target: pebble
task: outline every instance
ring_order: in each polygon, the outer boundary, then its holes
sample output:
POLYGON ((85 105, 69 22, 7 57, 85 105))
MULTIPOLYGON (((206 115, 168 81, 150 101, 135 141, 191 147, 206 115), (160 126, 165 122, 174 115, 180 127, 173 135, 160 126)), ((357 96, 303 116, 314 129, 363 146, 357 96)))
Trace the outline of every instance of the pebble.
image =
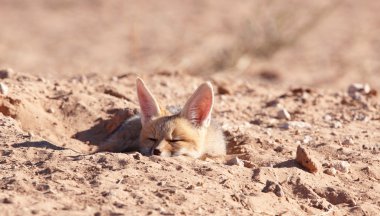
POLYGON ((353 139, 352 138, 349 138, 345 139, 342 143, 342 145, 353 145, 354 143, 353 139))
POLYGON ((2 203, 7 204, 12 204, 13 202, 14 201, 10 198, 4 198, 2 202, 2 203))
POLYGON ((296 161, 303 167, 308 171, 312 173, 316 173, 318 171, 319 167, 319 163, 313 158, 312 157, 310 151, 309 152, 306 148, 299 145, 297 148, 296 157, 296 161))
POLYGON ((325 173, 329 175, 334 176, 337 174, 337 170, 333 167, 331 167, 327 169, 326 168, 325 173))
POLYGON ((230 165, 236 165, 242 167, 244 167, 244 162, 240 159, 237 157, 235 157, 233 158, 226 162, 228 163, 225 164, 230 165))
POLYGON ((219 85, 217 88, 217 90, 218 94, 222 95, 231 94, 231 90, 229 89, 225 86, 219 85))
POLYGON ((342 126, 343 126, 341 122, 337 121, 335 122, 334 122, 330 125, 332 129, 333 128, 335 129, 342 128, 342 126))
POLYGON ((351 98, 356 99, 360 99, 360 96, 364 94, 369 94, 371 90, 371 89, 369 85, 370 84, 354 83, 348 87, 348 94, 351 98))
POLYGON ((283 108, 279 110, 277 114, 277 118, 282 119, 290 120, 291 118, 291 116, 289 112, 284 108, 283 108))
POLYGON ((293 128, 294 129, 310 129, 312 127, 311 124, 305 122, 299 121, 290 121, 280 125, 280 128, 287 129, 293 128))
POLYGON ((331 121, 332 121, 333 117, 331 115, 327 114, 323 117, 323 120, 328 122, 331 121))
POLYGON ((13 70, 9 68, 5 68, 7 69, 0 69, 0 79, 3 79, 10 78, 13 73, 13 70))
POLYGON ((135 153, 133 156, 134 159, 137 160, 141 160, 142 155, 139 153, 135 153))
POLYGON ((4 95, 8 95, 9 91, 9 90, 8 86, 3 83, 0 83, 0 94, 4 95))
POLYGON ((308 144, 314 139, 312 137, 307 135, 308 136, 305 136, 303 140, 303 144, 308 144))
POLYGON ((332 165, 332 167, 339 171, 343 173, 348 173, 350 165, 347 161, 336 161, 338 162, 334 162, 332 165))
POLYGON ((268 180, 266 181, 266 185, 262 190, 262 192, 266 193, 270 192, 274 192, 276 196, 281 197, 285 196, 284 195, 284 193, 280 185, 279 184, 274 182, 270 180, 268 180))
POLYGON ((56 111, 52 108, 48 108, 47 111, 49 113, 54 113, 56 111))

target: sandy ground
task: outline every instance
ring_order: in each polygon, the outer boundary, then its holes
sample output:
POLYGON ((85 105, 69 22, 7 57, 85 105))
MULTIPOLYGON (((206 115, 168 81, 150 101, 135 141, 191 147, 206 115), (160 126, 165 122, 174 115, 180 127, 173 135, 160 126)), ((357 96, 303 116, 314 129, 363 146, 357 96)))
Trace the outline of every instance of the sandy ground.
POLYGON ((0 67, 9 69, 0 71, 0 83, 9 87, 8 93, 0 95, 0 215, 378 215, 380 211, 380 103, 376 90, 380 90, 380 31, 379 3, 372 1, 321 1, 314 3, 291 1, 286 4, 269 1, 149 1, 42 1, 0 0, 0 67), (125 119, 138 111, 135 82, 137 76, 141 76, 160 101, 166 105, 181 105, 202 81, 211 80, 216 92, 213 118, 221 125, 227 140, 228 156, 199 160, 183 157, 166 158, 154 156, 146 157, 138 153, 89 153, 93 147, 105 141, 107 136, 125 119), (298 146, 304 147, 317 167, 317 172, 311 173, 295 161, 298 146), (372 91, 359 91, 354 95, 347 93, 351 83, 368 83, 372 91), (278 112, 284 109, 290 113, 287 119, 278 112))

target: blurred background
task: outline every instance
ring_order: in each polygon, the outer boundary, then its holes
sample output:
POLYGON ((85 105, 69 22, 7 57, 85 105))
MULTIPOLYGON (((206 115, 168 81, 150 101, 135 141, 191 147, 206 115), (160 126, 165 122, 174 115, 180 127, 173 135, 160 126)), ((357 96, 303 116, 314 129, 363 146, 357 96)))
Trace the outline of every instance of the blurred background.
POLYGON ((233 79, 260 80, 266 82, 290 86, 304 85, 329 88, 346 86, 353 82, 367 82, 376 88, 380 88, 380 1, 369 0, 319 1, 290 0, 286 1, 264 0, 161 0, 143 0, 139 1, 125 0, 32 0, 0 0, 0 67, 52 79, 67 78, 80 75, 90 76, 96 74, 115 76, 127 73, 154 73, 165 70, 176 71, 202 76, 229 76, 233 79))

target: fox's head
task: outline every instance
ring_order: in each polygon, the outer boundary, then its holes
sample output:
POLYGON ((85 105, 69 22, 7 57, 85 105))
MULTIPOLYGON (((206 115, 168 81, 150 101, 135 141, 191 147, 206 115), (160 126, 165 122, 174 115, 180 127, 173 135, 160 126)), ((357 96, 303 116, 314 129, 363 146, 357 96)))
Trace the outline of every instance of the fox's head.
POLYGON ((181 111, 176 114, 172 114, 160 106, 155 98, 140 78, 136 80, 138 100, 140 105, 142 129, 140 136, 140 152, 146 155, 175 156, 184 155, 196 158, 201 157, 204 146, 204 142, 208 127, 210 126, 211 114, 214 100, 213 91, 211 83, 207 82, 199 86, 198 88, 188 100, 181 111))

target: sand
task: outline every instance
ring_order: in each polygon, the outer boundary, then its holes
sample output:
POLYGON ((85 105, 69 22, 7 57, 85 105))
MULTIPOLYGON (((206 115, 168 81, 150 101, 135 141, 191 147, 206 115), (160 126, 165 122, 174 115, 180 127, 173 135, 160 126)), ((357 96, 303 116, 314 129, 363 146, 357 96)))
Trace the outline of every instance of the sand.
POLYGON ((377 92, 380 88, 379 15, 380 4, 372 1, 357 1, 308 3, 293 0, 295 17, 309 17, 301 9, 321 14, 316 23, 307 30, 292 30, 282 33, 285 41, 290 37, 298 39, 272 49, 262 41, 249 51, 241 48, 242 35, 252 34, 244 26, 247 19, 260 18, 258 22, 266 27, 272 22, 260 8, 273 15, 290 10, 291 5, 265 4, 258 1, 187 1, 181 4, 176 1, 149 2, 62 1, 54 3, 46 1, 12 1, 0 0, 0 24, 4 30, 0 32, 0 66, 5 69, 0 74, 0 83, 8 87, 8 91, 0 95, 0 215, 378 215, 380 211, 380 104, 377 92), (182 156, 169 158, 155 156, 147 157, 137 152, 109 152, 91 153, 94 148, 105 141, 108 135, 126 119, 139 111, 134 81, 140 76, 162 104, 170 106, 183 105, 197 86, 206 81, 211 81, 215 90, 215 104, 212 117, 222 127, 227 143, 228 155, 218 158, 194 159, 182 156), (298 145, 307 153, 305 161, 312 161, 316 168, 311 170, 295 161, 298 145), (360 88, 348 90, 352 83, 369 83, 368 91, 360 88), (252 11, 259 11, 259 15, 252 15, 252 11))

